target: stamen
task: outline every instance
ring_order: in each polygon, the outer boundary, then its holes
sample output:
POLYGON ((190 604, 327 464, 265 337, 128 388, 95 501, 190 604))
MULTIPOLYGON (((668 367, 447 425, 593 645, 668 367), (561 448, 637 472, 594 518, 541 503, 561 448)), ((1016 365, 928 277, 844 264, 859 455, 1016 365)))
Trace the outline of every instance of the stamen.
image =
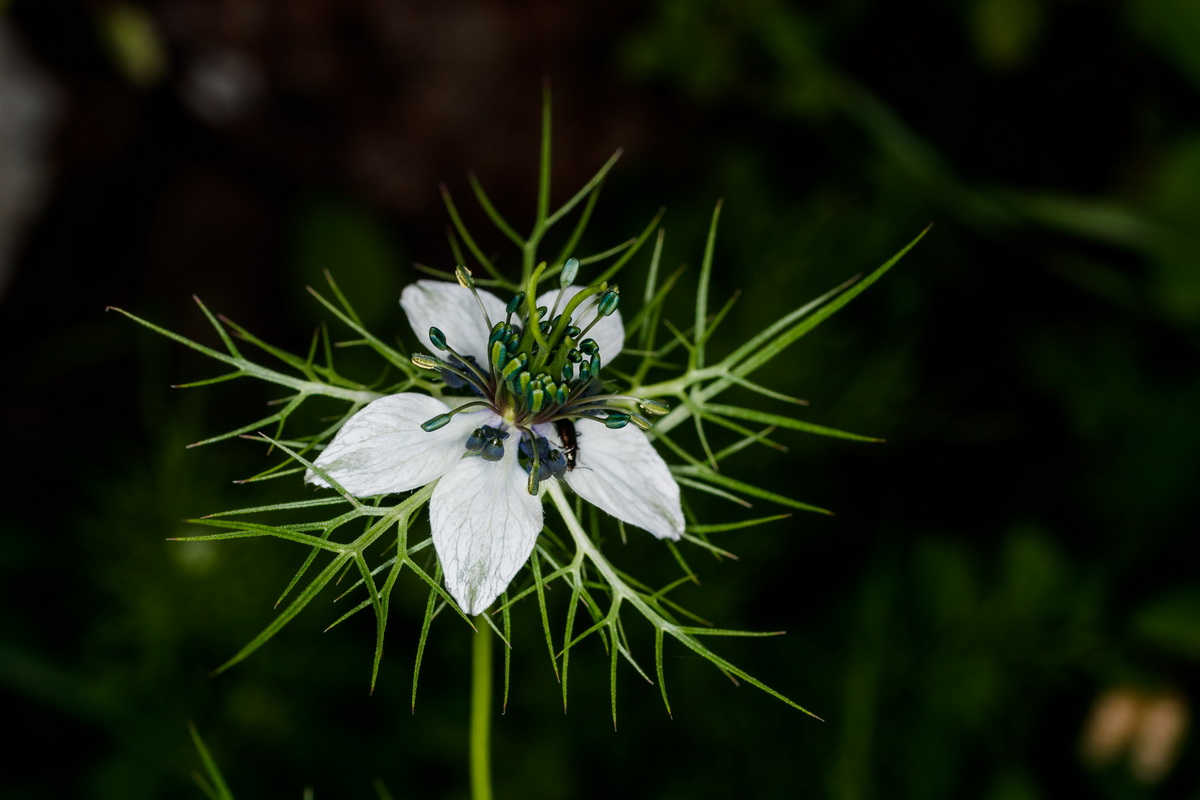
POLYGON ((537 439, 535 435, 531 429, 522 429, 523 434, 529 437, 532 453, 532 461, 527 484, 527 490, 530 495, 537 495, 540 478, 540 466, 539 449, 537 439))
POLYGON ((490 357, 490 364, 493 375, 500 373, 509 357, 507 350, 503 343, 499 341, 496 341, 491 344, 490 357))
POLYGON ((597 315, 593 321, 584 328, 580 335, 585 335, 603 318, 609 316, 616 311, 619 301, 619 289, 615 286, 603 292, 597 302, 597 315))
POLYGON ((541 381, 535 380, 531 382, 529 393, 525 395, 527 399, 528 412, 535 414, 541 411, 545 403, 546 397, 546 393, 542 385, 541 381))
POLYGON ((525 292, 518 292, 508 303, 506 307, 506 323, 511 323, 511 318, 514 313, 516 313, 524 301, 525 297, 525 292))
POLYGON ((670 410, 670 406, 663 402, 652 399, 639 399, 638 402, 640 408, 648 414, 655 416, 659 416, 667 414, 670 410))
POLYGON ((576 277, 580 267, 580 263, 578 259, 572 257, 565 261, 560 277, 560 286, 565 288, 573 283, 576 277))
POLYGON ((421 353, 414 353, 411 357, 412 363, 419 368, 429 370, 439 370, 443 368, 443 362, 437 357, 421 353))
POLYGON ((420 427, 427 432, 431 432, 441 428, 450 422, 453 416, 469 408, 480 406, 489 406, 490 404, 485 401, 472 401, 456 408, 450 411, 436 416, 420 424, 420 427))
POLYGON ((475 283, 469 269, 462 265, 457 265, 455 272, 456 278, 461 286, 470 290, 474 297, 483 316, 487 328, 490 329, 494 326, 476 289, 475 283))
POLYGON ((452 417, 450 413, 445 413, 436 416, 420 424, 420 427, 426 432, 432 432, 443 427, 450 422, 452 417))
POLYGON ((569 258, 564 264, 561 272, 559 281, 560 289, 550 313, 553 316, 557 310, 558 306, 561 301, 566 289, 572 284, 579 270, 580 262, 575 258, 569 258))
POLYGON ((511 380, 514 375, 518 372, 525 369, 528 363, 527 357, 523 353, 508 361, 501 371, 501 378, 506 381, 511 380))

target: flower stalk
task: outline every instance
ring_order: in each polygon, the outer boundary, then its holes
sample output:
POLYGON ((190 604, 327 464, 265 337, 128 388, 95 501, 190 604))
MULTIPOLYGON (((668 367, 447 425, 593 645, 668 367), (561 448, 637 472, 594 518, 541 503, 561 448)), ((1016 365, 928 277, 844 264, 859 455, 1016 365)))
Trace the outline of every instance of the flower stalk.
POLYGON ((493 634, 490 622, 482 616, 476 619, 476 631, 472 638, 472 668, 469 747, 470 780, 472 800, 492 800, 490 753, 490 738, 493 686, 492 646, 493 634))

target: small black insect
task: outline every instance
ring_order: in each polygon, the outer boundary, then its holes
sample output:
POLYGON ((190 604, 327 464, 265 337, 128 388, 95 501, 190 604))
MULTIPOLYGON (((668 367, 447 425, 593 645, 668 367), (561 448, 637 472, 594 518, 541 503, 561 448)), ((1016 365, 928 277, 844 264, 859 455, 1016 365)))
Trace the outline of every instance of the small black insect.
POLYGON ((578 436, 572 421, 568 419, 559 419, 554 421, 554 425, 561 441, 568 470, 575 470, 579 447, 578 436))

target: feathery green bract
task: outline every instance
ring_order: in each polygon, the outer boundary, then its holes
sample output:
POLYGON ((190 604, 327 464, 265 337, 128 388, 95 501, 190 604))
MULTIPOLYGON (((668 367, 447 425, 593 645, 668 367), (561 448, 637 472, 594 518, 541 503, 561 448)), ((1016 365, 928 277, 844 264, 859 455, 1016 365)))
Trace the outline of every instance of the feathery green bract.
POLYGON ((188 728, 194 745, 207 773, 207 779, 198 773, 193 773, 193 779, 210 800, 234 800, 234 796, 229 789, 221 773, 197 729, 192 723, 188 723, 188 728))
MULTIPOLYGON (((714 315, 709 308, 720 205, 713 211, 687 330, 671 324, 669 298, 678 287, 682 270, 663 276, 661 211, 633 238, 590 256, 576 256, 602 185, 620 154, 614 154, 578 192, 555 210, 550 205, 550 117, 545 103, 535 224, 525 235, 499 214, 475 175, 469 181, 473 196, 497 230, 520 251, 520 276, 506 277, 468 231, 447 186, 441 191, 452 225, 449 244, 459 264, 483 271, 476 284, 524 292, 531 311, 539 284, 551 286, 569 256, 599 269, 591 284, 614 280, 652 238, 642 308, 626 315, 627 346, 616 367, 605 364, 606 375, 620 377, 629 396, 670 401, 671 410, 656 420, 648 435, 676 460, 671 470, 679 485, 749 508, 751 499, 806 512, 831 513, 817 506, 732 477, 720 470, 721 461, 755 445, 786 450, 778 434, 794 431, 854 441, 882 441, 793 416, 805 402, 763 385, 750 377, 885 274, 925 233, 867 276, 850 281, 781 317, 738 346, 728 347, 717 333, 738 296, 729 297, 714 315), (548 232, 575 211, 579 214, 552 262, 540 260, 548 232), (719 395, 734 387, 785 408, 776 412, 716 401, 719 395)), ((218 530, 190 541, 272 536, 301 546, 306 553, 280 597, 278 616, 216 671, 232 667, 266 643, 331 584, 349 574, 355 577, 338 597, 353 596, 353 604, 330 624, 331 628, 369 607, 377 623, 371 682, 373 688, 382 658, 392 591, 405 570, 428 587, 413 669, 412 702, 415 708, 420 669, 434 618, 447 606, 472 625, 445 590, 426 533, 411 530, 436 486, 432 483, 409 494, 364 501, 348 494, 309 457, 323 448, 349 416, 376 397, 413 389, 439 397, 444 387, 412 364, 410 356, 385 343, 393 337, 369 332, 330 275, 326 275, 333 299, 311 292, 352 338, 341 346, 367 348, 379 358, 383 377, 371 386, 351 381, 336 372, 330 335, 322 326, 304 357, 284 352, 198 303, 224 348, 210 348, 121 310, 129 318, 232 369, 221 375, 187 385, 200 386, 246 377, 287 388, 291 393, 273 413, 196 444, 250 435, 282 454, 277 462, 249 480, 291 477, 301 492, 301 476, 311 470, 339 494, 211 514, 195 522, 218 530), (292 431, 295 412, 314 396, 345 402, 344 412, 319 431, 292 431), (305 522, 271 523, 250 519, 273 514, 317 514, 305 522), (279 363, 269 368, 241 352, 237 339, 279 363)), ((805 713, 812 713, 702 645, 703 636, 770 636, 776 634, 714 629, 670 596, 698 579, 679 545, 667 543, 683 577, 655 589, 614 567, 599 547, 606 524, 595 509, 569 499, 557 480, 541 484, 560 519, 547 520, 527 570, 500 600, 501 627, 487 619, 505 645, 505 703, 508 697, 513 611, 534 596, 547 650, 566 705, 572 654, 580 642, 596 634, 608 651, 612 717, 616 725, 618 663, 623 660, 647 681, 658 682, 667 712, 671 709, 665 685, 664 652, 668 638, 707 660, 728 677, 743 680, 805 713), (638 618, 654 630, 654 668, 648 671, 634 658, 626 626, 638 618)), ((786 513, 720 522, 689 521, 683 541, 717 558, 732 557, 709 537, 789 517, 786 513)), ((197 737, 218 797, 228 796, 197 737)), ((421 269, 452 280, 455 270, 421 269)))

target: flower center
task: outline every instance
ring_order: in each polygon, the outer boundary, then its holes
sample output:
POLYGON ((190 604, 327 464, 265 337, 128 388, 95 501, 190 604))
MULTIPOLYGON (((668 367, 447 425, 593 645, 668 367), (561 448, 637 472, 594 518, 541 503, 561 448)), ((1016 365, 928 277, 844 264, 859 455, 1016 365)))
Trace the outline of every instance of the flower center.
POLYGON ((632 422, 644 430, 652 425, 638 410, 653 415, 667 413, 666 404, 622 394, 606 393, 601 376, 602 362, 599 344, 586 334, 599 322, 616 311, 619 299, 618 289, 603 283, 582 289, 570 297, 566 293, 580 266, 575 258, 565 262, 553 306, 536 306, 532 300, 541 266, 530 284, 530 293, 518 292, 507 304, 504 320, 490 320, 468 271, 462 266, 455 271, 460 284, 474 293, 490 332, 486 345, 487 365, 480 365, 474 357, 456 351, 439 328, 430 328, 429 337, 434 346, 448 354, 443 358, 417 353, 411 358, 418 367, 438 371, 448 389, 467 389, 476 399, 421 424, 429 432, 445 426, 454 414, 477 407, 490 409, 502 420, 499 426, 486 425, 473 431, 465 443, 466 451, 493 462, 502 459, 509 426, 520 432, 518 458, 530 476, 528 489, 536 494, 539 481, 573 470, 580 447, 573 420, 589 419, 617 429, 632 422), (552 446, 546 437, 550 423, 554 425, 563 449, 552 446))

